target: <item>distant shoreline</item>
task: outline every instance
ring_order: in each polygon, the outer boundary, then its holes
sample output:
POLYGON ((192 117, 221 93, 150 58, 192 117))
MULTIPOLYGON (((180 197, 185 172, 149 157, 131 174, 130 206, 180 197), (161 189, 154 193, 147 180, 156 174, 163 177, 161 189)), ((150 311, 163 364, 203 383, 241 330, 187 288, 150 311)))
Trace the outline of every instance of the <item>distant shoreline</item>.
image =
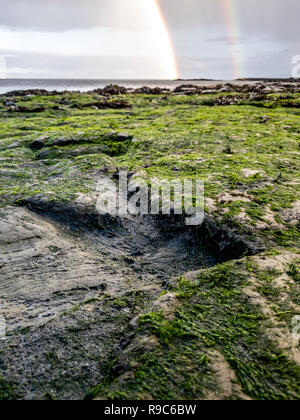
POLYGON ((171 83, 182 82, 193 82, 191 81, 200 82, 220 82, 253 81, 268 81, 272 82, 281 81, 296 81, 300 80, 300 79, 291 78, 261 77, 252 77, 250 78, 226 79, 200 78, 195 78, 187 79, 183 78, 173 79, 107 79, 93 79, 85 78, 87 79, 79 78, 0 78, 0 83, 5 82, 20 81, 18 82, 27 81, 42 81, 57 82, 68 81, 73 82, 75 81, 90 82, 119 81, 131 83, 144 82, 146 81, 151 82, 167 82, 171 83))
MULTIPOLYGON (((248 82, 246 81, 255 82, 261 82, 259 81, 266 82, 281 82, 300 81, 300 79, 290 78, 261 78, 257 77, 259 78, 241 78, 230 80, 233 82, 248 82)), ((211 79, 178 79, 175 81, 180 82, 228 82, 227 80, 211 79)))
MULTIPOLYGON (((0 94, 4 94, 11 91, 37 89, 52 91, 76 91, 85 92, 97 89, 102 89, 106 86, 111 85, 116 85, 124 87, 128 89, 136 89, 144 87, 155 88, 163 88, 174 89, 183 84, 189 84, 193 83, 199 85, 208 86, 212 86, 216 84, 235 83, 231 80, 221 81, 205 80, 201 81, 161 80, 139 79, 141 80, 107 79, 96 80, 88 79, 2 79, 0 82, 0 94)), ((234 82, 237 83, 244 83, 242 82, 234 82)))
POLYGON ((129 79, 131 80, 119 79, 61 79, 0 79, 0 94, 5 94, 12 91, 30 90, 37 89, 62 92, 65 91, 75 91, 86 92, 98 89, 102 89, 106 86, 113 85, 121 86, 130 89, 136 89, 144 87, 153 88, 164 88, 172 90, 181 85, 188 85, 192 84, 205 87, 212 87, 219 84, 224 85, 229 84, 239 85, 261 83, 273 83, 280 82, 287 83, 296 81, 296 79, 264 78, 253 78, 230 80, 222 80, 206 79, 189 79, 167 80, 149 79, 139 80, 129 79))

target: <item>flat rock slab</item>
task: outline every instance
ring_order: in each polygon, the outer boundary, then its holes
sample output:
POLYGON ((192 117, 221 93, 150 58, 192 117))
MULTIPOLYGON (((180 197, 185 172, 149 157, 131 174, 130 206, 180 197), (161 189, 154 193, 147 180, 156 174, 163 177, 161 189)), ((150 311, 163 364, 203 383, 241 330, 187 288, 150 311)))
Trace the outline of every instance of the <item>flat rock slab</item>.
POLYGON ((118 288, 120 282, 126 281, 119 267, 101 253, 101 246, 93 249, 86 244, 82 238, 73 235, 65 229, 43 217, 22 208, 7 208, 0 211, 0 285, 1 309, 5 315, 8 331, 33 325, 40 325, 71 307, 78 301, 105 290, 108 288, 110 292, 118 288))

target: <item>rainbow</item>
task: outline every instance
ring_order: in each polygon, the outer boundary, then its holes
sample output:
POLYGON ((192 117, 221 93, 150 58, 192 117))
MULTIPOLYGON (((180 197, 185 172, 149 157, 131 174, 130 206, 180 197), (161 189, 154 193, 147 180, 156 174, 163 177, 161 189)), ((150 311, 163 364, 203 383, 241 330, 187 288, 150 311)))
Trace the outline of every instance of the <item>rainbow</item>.
POLYGON ((239 29, 237 11, 236 0, 220 0, 223 10, 229 38, 230 43, 232 51, 232 59, 233 75, 235 79, 241 78, 243 74, 242 67, 242 52, 240 46, 240 33, 239 29))
POLYGON ((162 54, 161 55, 161 61, 163 62, 165 70, 165 77, 169 79, 179 79, 179 74, 175 51, 166 21, 161 10, 158 0, 144 0, 145 11, 149 18, 154 24, 154 28, 156 33, 159 37, 159 50, 162 54))
MULTIPOLYGON (((238 22, 238 17, 236 0, 220 0, 227 29, 228 37, 231 46, 232 66, 233 76, 235 79, 243 77, 242 52, 240 45, 240 32, 238 22)), ((168 78, 173 79, 179 79, 179 74, 175 51, 173 45, 166 21, 161 10, 158 0, 145 0, 151 7, 151 9, 149 17, 155 22, 155 29, 160 31, 160 38, 162 41, 161 49, 164 53, 164 67, 168 69, 167 72, 168 78)))

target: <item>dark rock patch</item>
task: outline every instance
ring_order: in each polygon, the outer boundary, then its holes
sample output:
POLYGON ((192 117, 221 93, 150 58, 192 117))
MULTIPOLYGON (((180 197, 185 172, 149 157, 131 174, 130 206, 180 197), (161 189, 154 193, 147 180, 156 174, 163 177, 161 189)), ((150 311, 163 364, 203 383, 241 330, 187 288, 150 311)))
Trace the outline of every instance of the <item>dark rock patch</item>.
POLYGON ((35 151, 41 150, 44 146, 45 148, 45 141, 41 139, 37 139, 35 140, 31 143, 29 144, 29 148, 30 148, 35 151))
POLYGON ((102 101, 98 102, 92 102, 84 104, 72 104, 71 107, 73 109, 84 109, 88 108, 101 109, 118 109, 131 108, 132 106, 131 104, 126 101, 102 101))
POLYGON ((158 95, 164 95, 170 93, 170 89, 164 88, 154 87, 156 88, 145 87, 141 87, 143 88, 139 88, 135 89, 134 93, 137 94, 141 94, 158 95))
POLYGON ((32 108, 28 108, 23 106, 9 106, 7 109, 8 112, 17 113, 41 113, 46 111, 46 108, 42 106, 40 106, 32 108))

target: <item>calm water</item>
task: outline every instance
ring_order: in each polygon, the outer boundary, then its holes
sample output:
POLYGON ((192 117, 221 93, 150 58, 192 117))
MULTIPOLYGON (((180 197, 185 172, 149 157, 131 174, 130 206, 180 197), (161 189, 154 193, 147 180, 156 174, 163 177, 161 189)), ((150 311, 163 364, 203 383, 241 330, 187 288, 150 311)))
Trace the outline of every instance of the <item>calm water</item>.
POLYGON ((42 79, 44 80, 34 79, 7 79, 3 80, 0 80, 0 94, 6 93, 13 90, 37 89, 35 88, 50 90, 62 91, 67 90, 72 91, 74 90, 83 92, 99 88, 102 88, 110 84, 115 84, 131 88, 136 88, 144 86, 155 87, 163 87, 174 88, 179 85, 189 83, 200 85, 212 85, 216 83, 216 81, 202 81, 192 82, 186 81, 154 80, 76 80, 50 80, 42 79))

